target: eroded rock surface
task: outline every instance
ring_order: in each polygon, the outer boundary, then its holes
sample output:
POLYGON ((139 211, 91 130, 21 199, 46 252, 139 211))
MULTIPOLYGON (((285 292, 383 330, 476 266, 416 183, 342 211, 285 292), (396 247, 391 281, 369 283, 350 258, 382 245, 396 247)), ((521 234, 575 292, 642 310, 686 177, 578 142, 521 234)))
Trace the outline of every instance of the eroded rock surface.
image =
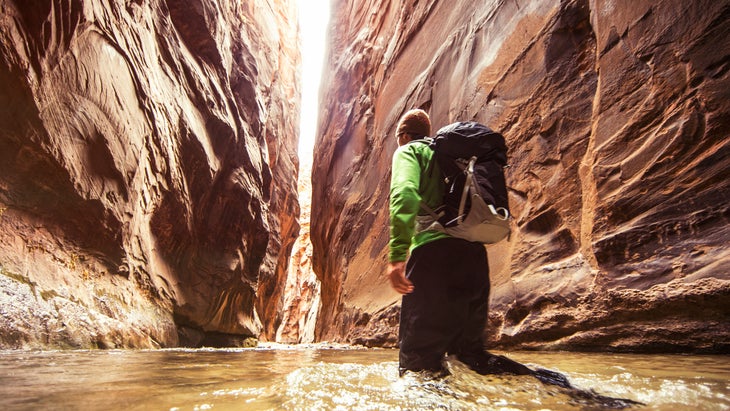
POLYGON ((316 338, 379 345, 395 345, 399 299, 386 282, 387 206, 391 155, 397 145, 392 132, 401 113, 418 106, 430 112, 435 129, 456 120, 478 120, 505 134, 510 149, 509 190, 514 223, 512 240, 489 248, 492 277, 492 300, 488 340, 492 347, 547 348, 596 350, 727 351, 730 332, 730 250, 728 246, 730 190, 726 175, 730 165, 730 4, 726 1, 652 1, 620 2, 597 0, 507 2, 370 0, 364 3, 344 0, 335 3, 320 133, 315 149, 312 223, 313 265, 322 282, 322 307, 316 338))
POLYGON ((138 347, 237 343, 250 336, 273 340, 281 309, 281 295, 290 251, 299 228, 296 180, 300 60, 294 1, 136 0, 132 1, 0 0, 0 165, 0 347, 72 346, 138 347))
POLYGON ((315 341, 315 327, 320 306, 321 284, 313 270, 311 262, 313 248, 310 239, 311 191, 311 159, 301 161, 298 184, 299 192, 299 201, 301 208, 299 219, 300 227, 300 233, 292 249, 290 264, 283 295, 284 302, 281 309, 282 319, 276 334, 276 341, 283 343, 311 343, 315 341))

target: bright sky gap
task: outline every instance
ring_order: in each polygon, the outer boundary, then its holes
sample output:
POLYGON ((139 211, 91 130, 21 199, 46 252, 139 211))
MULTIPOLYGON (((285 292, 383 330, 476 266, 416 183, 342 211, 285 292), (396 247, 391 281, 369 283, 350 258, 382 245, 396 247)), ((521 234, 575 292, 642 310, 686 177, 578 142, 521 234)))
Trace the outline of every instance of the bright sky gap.
POLYGON ((301 163, 311 163, 313 146, 316 132, 319 107, 318 97, 324 59, 326 34, 330 13, 330 0, 297 0, 302 47, 302 93, 299 142, 298 151, 301 163))

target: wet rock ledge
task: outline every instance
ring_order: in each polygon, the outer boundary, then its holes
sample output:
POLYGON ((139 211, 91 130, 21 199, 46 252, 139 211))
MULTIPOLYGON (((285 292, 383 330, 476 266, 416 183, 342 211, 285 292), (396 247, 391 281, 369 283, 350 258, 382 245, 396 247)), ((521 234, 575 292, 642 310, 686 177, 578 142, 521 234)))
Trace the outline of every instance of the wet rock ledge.
POLYGON ((312 209, 313 266, 322 283, 322 308, 317 324, 317 338, 375 345, 395 345, 399 299, 386 283, 387 204, 394 125, 405 110, 418 106, 431 113, 435 129, 457 120, 478 120, 505 134, 509 147, 510 165, 508 183, 514 222, 512 240, 489 249, 492 280, 489 343, 493 348, 729 352, 730 330, 730 186, 726 178, 730 163, 730 6, 727 1, 665 1, 553 0, 485 2, 471 1, 369 1, 366 8, 355 0, 335 1, 320 128, 314 159, 312 209))
POLYGON ((281 312, 280 302, 291 247, 298 231, 297 172, 296 146, 299 117, 299 50, 294 1, 134 0, 130 1, 60 0, 7 0, 0 4, 0 161, 0 348, 66 347, 164 347, 259 337, 273 339, 281 312))

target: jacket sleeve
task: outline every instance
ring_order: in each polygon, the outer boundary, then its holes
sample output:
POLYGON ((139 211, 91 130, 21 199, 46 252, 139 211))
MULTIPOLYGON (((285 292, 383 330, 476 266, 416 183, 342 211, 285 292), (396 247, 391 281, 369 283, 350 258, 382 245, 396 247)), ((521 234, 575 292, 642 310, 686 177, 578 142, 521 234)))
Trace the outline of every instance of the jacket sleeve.
POLYGON ((419 190, 421 170, 415 150, 409 145, 400 147, 393 155, 390 194, 390 229, 389 262, 405 261, 410 247, 415 228, 415 221, 418 214, 421 200, 418 190, 419 190))

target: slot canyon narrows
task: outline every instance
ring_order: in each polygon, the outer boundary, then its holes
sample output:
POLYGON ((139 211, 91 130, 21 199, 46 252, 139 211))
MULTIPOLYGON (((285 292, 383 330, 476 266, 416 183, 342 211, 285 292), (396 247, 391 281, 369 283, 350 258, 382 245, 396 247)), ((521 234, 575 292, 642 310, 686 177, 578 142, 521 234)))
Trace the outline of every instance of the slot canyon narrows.
POLYGON ((127 348, 245 346, 251 337, 263 341, 326 341, 385 347, 396 346, 399 298, 384 278, 388 235, 387 206, 394 127, 400 115, 414 106, 428 111, 436 129, 457 120, 476 120, 502 132, 509 148, 508 188, 514 221, 511 240, 489 247, 492 287, 487 341, 494 348, 593 351, 727 353, 730 330, 729 187, 726 174, 730 166, 730 4, 726 1, 640 1, 580 0, 519 2, 332 0, 311 174, 311 215, 300 219, 299 174, 298 143, 302 84, 298 11, 294 0, 215 1, 211 0, 1 0, 0 5, 0 285, 0 348, 127 348), (312 248, 297 242, 301 224, 312 248))

